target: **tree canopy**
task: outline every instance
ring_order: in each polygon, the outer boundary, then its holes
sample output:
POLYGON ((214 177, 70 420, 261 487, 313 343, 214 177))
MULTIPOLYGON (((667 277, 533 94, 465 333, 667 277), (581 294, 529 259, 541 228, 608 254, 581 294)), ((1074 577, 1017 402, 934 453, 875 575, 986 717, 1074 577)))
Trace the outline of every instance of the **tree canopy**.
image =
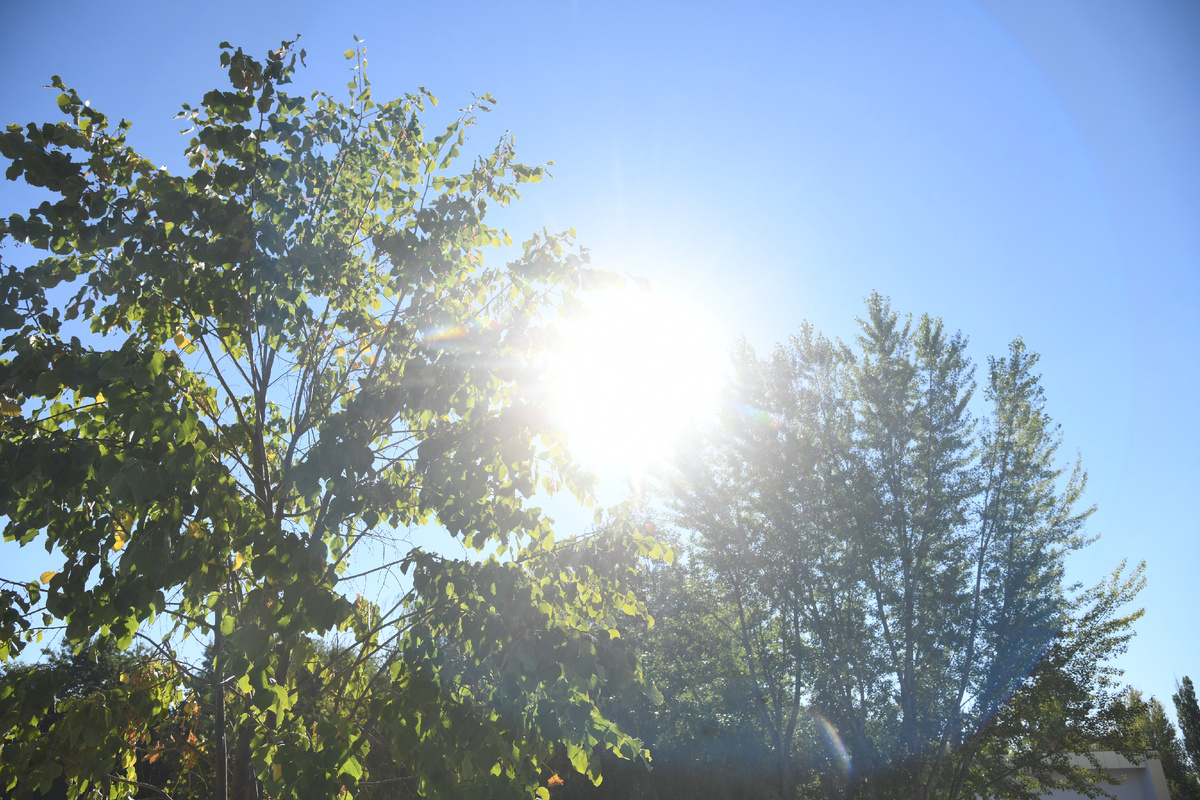
POLYGON ((1079 463, 1067 469, 1057 463, 1059 436, 1047 412, 1033 353, 1018 339, 1003 357, 989 359, 980 404, 965 338, 931 317, 903 318, 878 294, 870 296, 854 349, 808 327, 761 361, 746 344, 735 354, 734 375, 723 419, 682 455, 665 485, 677 525, 693 534, 692 558, 714 588, 711 617, 734 638, 761 731, 775 754, 774 794, 789 798, 808 777, 798 763, 798 737, 811 743, 813 720, 828 741, 830 759, 817 769, 826 792, 847 797, 898 798, 997 796, 1036 798, 1045 786, 1064 785, 1094 791, 1095 773, 1069 765, 1066 754, 1120 745, 1113 708, 1117 672, 1107 660, 1123 650, 1139 612, 1121 611, 1141 587, 1141 569, 1115 575, 1088 592, 1072 592, 1064 582, 1064 558, 1088 542, 1083 527, 1092 509, 1078 507, 1087 477, 1079 463))
POLYGON ((1192 763, 1193 772, 1200 772, 1200 704, 1198 704, 1194 686, 1189 676, 1185 675, 1172 698, 1176 711, 1185 750, 1192 763))
POLYGON ((1175 727, 1168 718, 1163 704, 1153 696, 1147 700, 1141 692, 1133 687, 1129 687, 1120 702, 1126 717, 1125 721, 1129 734, 1138 750, 1154 754, 1160 759, 1169 792, 1174 800, 1195 800, 1200 797, 1200 777, 1189 767, 1187 754, 1177 735, 1175 727))
POLYGON ((519 184, 539 181, 544 170, 517 162, 510 136, 464 167, 460 156, 473 115, 495 102, 486 95, 435 136, 420 121, 434 97, 425 90, 386 102, 373 97, 361 49, 346 54, 353 71, 348 100, 287 94, 299 52, 287 41, 262 61, 222 44, 229 82, 180 114, 191 130, 183 174, 172 174, 126 144, 127 121, 114 125, 55 76, 61 122, 10 126, 0 137, 8 178, 43 188, 52 199, 0 222, 0 243, 40 255, 29 262, 0 261, 0 513, 5 541, 47 548, 62 564, 41 576, 7 576, 0 592, 0 655, 10 659, 49 629, 77 649, 100 636, 126 648, 139 639, 149 652, 127 679, 64 698, 34 672, 9 672, 0 694, 0 782, 13 797, 30 797, 64 780, 69 794, 309 797, 352 795, 368 780, 368 755, 400 763, 423 795, 546 796, 546 761, 562 747, 574 768, 596 777, 599 750, 631 760, 644 751, 597 710, 600 698, 654 695, 617 635, 617 620, 645 612, 628 583, 642 560, 665 551, 625 518, 599 516, 591 534, 556 538, 550 519, 528 500, 539 490, 590 498, 591 483, 547 424, 539 370, 557 320, 584 287, 609 285, 569 234, 535 234, 507 264, 484 262, 484 250, 513 244, 484 220, 489 207, 515 201, 519 184), (366 542, 428 523, 479 555, 456 559, 414 548, 387 564, 357 562, 356 567, 403 570, 408 589, 388 606, 357 595, 347 567, 366 542), (151 731, 182 724, 195 739, 170 784, 149 778, 164 745, 151 731))

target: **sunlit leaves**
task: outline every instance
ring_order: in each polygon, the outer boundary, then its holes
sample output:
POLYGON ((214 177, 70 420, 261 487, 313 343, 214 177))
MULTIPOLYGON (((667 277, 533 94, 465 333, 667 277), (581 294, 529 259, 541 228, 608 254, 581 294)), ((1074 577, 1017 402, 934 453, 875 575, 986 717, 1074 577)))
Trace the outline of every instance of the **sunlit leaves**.
MULTIPOLYGON (((366 778, 373 758, 367 730, 433 794, 474 789, 498 796, 543 791, 539 769, 561 740, 637 758, 641 747, 596 713, 601 690, 646 695, 640 668, 615 634, 619 617, 646 613, 628 585, 639 563, 664 551, 625 518, 602 519, 590 538, 556 537, 544 512, 526 503, 541 486, 589 497, 591 481, 547 428, 537 370, 559 309, 572 306, 587 260, 570 235, 537 234, 507 266, 484 265, 483 249, 512 244, 512 237, 484 222, 488 203, 506 204, 546 172, 517 163, 509 136, 464 169, 470 114, 495 102, 489 96, 431 136, 420 119, 436 101, 425 89, 389 102, 373 98, 361 50, 354 49, 349 101, 286 94, 298 53, 286 42, 261 62, 225 44, 220 60, 231 81, 179 115, 190 126, 185 173, 173 176, 126 145, 127 123, 114 126, 55 78, 62 123, 8 128, 0 137, 9 176, 57 193, 58 201, 6 218, 0 236, 43 252, 36 263, 0 266, 0 507, 6 539, 60 553, 62 569, 0 589, 0 649, 6 659, 42 633, 29 619, 40 613, 74 645, 105 637, 126 648, 164 616, 176 625, 156 647, 176 659, 180 640, 194 636, 211 645, 206 663, 163 675, 164 691, 225 695, 227 738, 247 744, 223 755, 211 734, 190 729, 176 782, 228 757, 231 776, 251 776, 270 796, 332 796, 366 778), (399 560, 411 583, 392 605, 364 602, 341 582, 364 540, 418 524, 436 524, 488 560, 452 560, 416 551, 399 560)), ((56 745, 23 750, 37 725, 58 725, 54 697, 24 698, 27 720, 5 739, 0 775, 23 793, 44 785, 40 770, 66 777, 73 796, 99 785, 115 796, 132 794, 140 768, 111 717, 90 718, 86 730, 109 755, 87 764, 62 759, 56 745)), ((171 714, 168 702, 130 722, 136 739, 171 714)), ((0 701, 0 713, 19 713, 14 694, 0 701)), ((577 765, 595 772, 590 754, 577 765)))

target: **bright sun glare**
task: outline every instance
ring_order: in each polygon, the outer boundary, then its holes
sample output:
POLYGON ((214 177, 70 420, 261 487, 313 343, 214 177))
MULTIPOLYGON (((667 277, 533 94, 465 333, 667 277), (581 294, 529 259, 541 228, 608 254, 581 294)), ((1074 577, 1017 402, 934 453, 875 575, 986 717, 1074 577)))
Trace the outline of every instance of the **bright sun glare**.
POLYGON ((642 291, 611 292, 595 300, 565 334, 555 381, 554 412, 568 435, 571 449, 585 465, 597 458, 636 473, 667 455, 674 439, 686 429, 692 428, 715 410, 725 350, 704 315, 689 306, 642 291))

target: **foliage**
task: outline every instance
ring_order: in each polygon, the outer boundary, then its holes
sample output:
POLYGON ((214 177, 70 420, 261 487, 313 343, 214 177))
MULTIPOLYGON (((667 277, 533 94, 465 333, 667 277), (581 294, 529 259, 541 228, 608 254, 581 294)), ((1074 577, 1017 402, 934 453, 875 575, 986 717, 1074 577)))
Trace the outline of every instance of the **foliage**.
POLYGON ((596 709, 602 693, 634 699, 648 691, 636 661, 616 637, 616 621, 645 610, 628 588, 641 560, 664 550, 627 521, 609 517, 589 536, 557 541, 548 518, 526 498, 562 487, 587 500, 591 484, 544 422, 539 370, 558 312, 569 313, 578 290, 612 280, 592 270, 570 234, 534 236, 508 265, 485 265, 482 250, 512 243, 484 221, 487 208, 517 200, 519 183, 539 181, 544 170, 516 162, 510 136, 464 170, 457 161, 474 114, 493 104, 488 95, 434 137, 419 119, 435 98, 423 89, 391 102, 374 100, 361 51, 346 51, 353 71, 349 101, 286 94, 298 56, 288 41, 261 62, 223 44, 230 83, 180 115, 193 127, 184 175, 172 175, 126 145, 127 122, 112 125, 55 77, 64 122, 10 127, 0 138, 9 178, 43 188, 56 199, 3 222, 0 238, 42 252, 36 264, 0 266, 0 506, 5 541, 43 546, 63 563, 37 580, 17 575, 0 589, 0 653, 7 659, 54 626, 74 648, 98 636, 127 649, 136 637, 154 649, 152 676, 72 703, 18 679, 0 691, 0 778, 14 796, 32 796, 62 777, 72 797, 94 792, 118 798, 141 790, 204 796, 326 797, 355 792, 383 747, 425 795, 547 796, 542 766, 561 745, 575 768, 594 777, 600 749, 629 760, 643 751, 596 709), (476 556, 459 560, 413 549, 374 569, 398 569, 407 576, 406 592, 389 608, 360 598, 346 567, 366 542, 434 523, 476 556), (208 721, 198 758, 169 785, 146 786, 147 735, 180 715, 189 708, 208 721), (189 636, 206 644, 198 664, 180 644, 189 636))
MULTIPOLYGON (((192 731, 197 722, 186 705, 178 703, 175 715, 163 718, 155 729, 141 728, 147 694, 172 695, 172 673, 142 649, 118 650, 109 638, 85 643, 79 651, 64 645, 38 665, 8 663, 0 673, 0 686, 4 692, 15 688, 31 706, 47 695, 54 697, 55 710, 41 721, 40 736, 25 741, 5 744, 23 752, 22 757, 32 760, 31 753, 63 751, 71 738, 81 737, 86 747, 72 754, 79 760, 103 758, 110 749, 99 734, 100 728, 71 732, 61 721, 72 718, 89 723, 112 725, 133 749, 142 754, 142 778, 150 783, 165 785, 187 763, 197 758, 196 739, 192 731)), ((67 798, 67 781, 60 775, 46 784, 48 761, 42 758, 43 772, 31 778, 42 787, 46 798, 67 798)))
POLYGON ((772 753, 756 726, 755 701, 742 678, 743 664, 737 657, 731 629, 711 612, 720 602, 693 562, 655 569, 644 576, 644 596, 656 624, 652 627, 630 623, 622 635, 643 653, 643 666, 665 698, 658 706, 640 704, 621 711, 621 725, 641 737, 653 754, 653 770, 638 776, 648 792, 660 800, 703 796, 760 797, 764 776, 772 773, 772 753))
POLYGON ((1156 698, 1152 697, 1147 701, 1138 689, 1129 686, 1126 694, 1121 700, 1128 713, 1127 728, 1136 748, 1142 752, 1156 753, 1161 762, 1171 797, 1177 800, 1195 800, 1200 797, 1200 777, 1188 769, 1186 753, 1177 736, 1175 727, 1170 721, 1163 706, 1156 698))
POLYGON ((1191 761, 1193 772, 1200 772, 1200 704, 1198 704, 1194 686, 1190 678, 1185 675, 1173 696, 1173 700, 1186 751, 1191 761))
POLYGON ((759 722, 777 756, 775 795, 786 798, 797 792, 796 740, 806 715, 815 714, 828 726, 830 746, 846 770, 839 776, 824 769, 826 789, 853 797, 970 797, 999 766, 994 759, 1025 765, 1024 778, 1004 791, 1019 798, 1053 775, 1039 767, 1056 745, 1034 722, 1053 718, 1088 736, 1107 730, 1106 699, 1115 688, 1106 660, 1124 648, 1138 613, 1122 615, 1118 609, 1141 588, 1141 568, 1072 600, 1063 584, 1063 557, 1087 543, 1082 527, 1092 509, 1076 510, 1086 479, 1079 464, 1068 472, 1055 464, 1059 437, 1045 410, 1033 355, 1019 339, 1004 358, 990 359, 983 393, 987 411, 980 420, 971 414, 976 388, 964 338, 930 317, 903 321, 878 294, 870 297, 855 350, 806 328, 762 361, 744 344, 735 355, 734 378, 724 419, 680 457, 665 486, 679 526, 695 532, 695 556, 721 600, 758 708, 759 722))
MULTIPOLYGON (((693 558, 685 558, 670 566, 660 565, 639 577, 647 606, 656 622, 652 627, 633 619, 622 628, 622 638, 642 654, 643 668, 664 697, 660 705, 638 704, 628 708, 615 703, 609 712, 622 728, 641 738, 653 755, 651 770, 605 766, 605 783, 595 788, 567 775, 563 790, 553 795, 564 800, 596 800, 638 798, 665 800, 716 797, 732 800, 770 796, 777 773, 777 762, 770 736, 761 725, 760 696, 751 686, 739 644, 736 610, 712 580, 711 572, 693 558)), ((836 797, 846 785, 840 754, 829 747, 829 729, 824 720, 807 709, 799 715, 791 756, 795 787, 800 796, 836 797)), ((676 549, 688 550, 672 535, 664 535, 676 549)))
POLYGON ((1051 788, 1064 789, 1091 797, 1110 791, 1096 780, 1103 777, 1093 751, 1115 751, 1133 759, 1142 757, 1145 747, 1129 731, 1133 713, 1115 693, 1119 670, 1105 662, 1123 648, 1131 635, 1129 618, 1120 613, 1145 584, 1140 569, 1126 577, 1124 563, 1109 577, 1077 598, 1066 621, 1032 671, 994 717, 968 741, 968 753, 958 755, 956 780, 961 784, 960 796, 990 796, 1038 800, 1051 788), (1078 763, 1077 755, 1085 755, 1087 764, 1078 763))

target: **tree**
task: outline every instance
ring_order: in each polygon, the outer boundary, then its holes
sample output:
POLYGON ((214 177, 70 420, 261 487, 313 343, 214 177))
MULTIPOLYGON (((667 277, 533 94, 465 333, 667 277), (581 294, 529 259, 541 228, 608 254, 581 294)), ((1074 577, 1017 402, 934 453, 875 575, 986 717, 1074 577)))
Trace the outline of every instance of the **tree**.
POLYGON ((1139 751, 1155 753, 1161 762, 1171 796, 1179 800, 1194 800, 1200 797, 1200 779, 1188 769, 1185 752, 1177 736, 1175 727, 1170 721, 1162 704, 1153 696, 1147 701, 1139 690, 1130 686, 1122 700, 1128 711, 1128 731, 1139 751))
MULTIPOLYGON (((649 789, 647 794, 660 800, 695 798, 759 798, 773 770, 772 750, 757 726, 757 702, 743 679, 744 663, 740 658, 725 614, 715 613, 723 604, 694 562, 654 569, 643 576, 647 588, 642 592, 656 625, 630 623, 622 634, 644 654, 643 667, 665 699, 661 705, 640 704, 620 711, 622 726, 642 739, 653 754, 653 771, 639 773, 640 783, 649 789)), ((630 796, 605 793, 605 798, 630 796)))
MULTIPOLYGON (((777 754, 776 795, 791 798, 795 789, 791 763, 796 726, 808 710, 827 722, 846 762, 845 794, 852 797, 966 797, 977 791, 982 752, 997 746, 998 725, 1018 695, 1026 709, 1047 707, 1053 681, 1038 667, 1050 664, 1089 699, 1064 706, 1065 722, 1082 730, 1097 730, 1114 683, 1104 661, 1124 647, 1136 616, 1116 612, 1141 586, 1140 569, 1072 600, 1063 582, 1063 558, 1088 542, 1081 529, 1092 509, 1076 510, 1087 477, 1077 463, 1069 473, 1055 464, 1059 437, 1046 412, 1032 353, 1018 339, 1005 358, 989 360, 982 420, 972 416, 975 385, 965 339, 929 316, 903 321, 877 293, 868 300, 855 351, 806 328, 761 362, 744 344, 736 354, 727 414, 683 455, 665 485, 678 524, 695 533, 695 555, 728 599, 749 683, 758 696, 761 724, 777 754), (1091 615, 1104 623, 1103 636, 1093 636, 1074 623, 1091 615)), ((1030 731, 1019 736, 1010 719, 1002 749, 1008 762, 1043 763, 1050 744, 1030 731)), ((1052 781, 1052 769, 1034 769, 1035 780, 1052 781)))
POLYGON ((371 751, 400 762, 424 795, 547 795, 542 766, 560 748, 594 779, 600 750, 634 759, 642 748, 596 710, 602 692, 632 700, 648 690, 637 662, 615 637, 617 618, 645 610, 628 588, 641 560, 664 551, 629 522, 608 518, 591 535, 556 541, 549 518, 526 498, 561 486, 587 500, 592 486, 545 421, 538 369, 560 312, 568 314, 583 286, 609 284, 567 235, 537 234, 508 265, 485 265, 482 250, 512 241, 484 221, 489 205, 509 203, 544 170, 516 162, 509 136, 464 170, 456 164, 474 113, 494 103, 487 95, 434 137, 419 119, 434 97, 424 90, 386 103, 373 99, 361 49, 346 51, 353 71, 349 101, 286 94, 299 53, 287 41, 260 62, 224 44, 221 59, 231 83, 181 113, 192 129, 186 174, 172 175, 126 145, 127 122, 115 126, 54 77, 64 122, 9 128, 0 138, 7 173, 57 198, 2 223, 0 238, 42 252, 35 264, 0 264, 0 512, 5 540, 60 553, 63 565, 33 581, 18 575, 0 588, 0 653, 7 659, 54 627, 75 647, 98 636, 127 649, 136 638, 154 650, 153 674, 66 707, 44 683, 16 681, 0 691, 0 775, 13 796, 31 797, 62 777, 72 798, 98 789, 114 797, 147 792, 169 797, 183 786, 148 784, 146 734, 187 708, 207 718, 189 797, 324 797, 357 791, 371 751), (359 597, 346 567, 365 542, 420 524, 437 524, 478 557, 455 559, 415 549, 366 570, 399 569, 409 582, 390 608, 359 597), (206 656, 188 656, 187 637, 204 641, 206 656))
POLYGON ((1200 706, 1197 702, 1194 686, 1190 678, 1186 674, 1173 697, 1180 729, 1183 736, 1184 747, 1191 761, 1193 772, 1200 772, 1200 706))
POLYGON ((1120 671, 1107 662, 1114 653, 1121 652, 1132 635, 1130 616, 1121 614, 1145 584, 1140 567, 1127 577, 1123 563, 1110 577, 1076 598, 1062 629, 1057 632, 1043 656, 1000 709, 972 738, 970 750, 956 755, 956 781, 961 784, 960 796, 989 796, 1038 800, 1052 787, 1094 797, 1098 792, 1098 762, 1091 756, 1082 764, 1072 756, 1113 750, 1131 758, 1141 758, 1146 747, 1129 732, 1134 714, 1116 693, 1120 671))
POLYGON ((732 410, 711 435, 678 460, 684 466, 674 485, 676 518, 681 527, 699 533, 695 554, 722 602, 712 606, 718 624, 732 632, 740 650, 755 716, 776 757, 771 784, 779 797, 791 797, 795 782, 795 738, 803 717, 805 675, 815 662, 838 663, 844 644, 827 637, 816 643, 807 638, 798 595, 787 590, 806 580, 806 572, 830 568, 829 559, 841 545, 834 530, 816 524, 818 514, 841 512, 826 503, 793 503, 793 498, 816 498, 815 485, 837 474, 840 467, 835 448, 825 446, 844 437, 847 410, 838 385, 838 373, 849 356, 847 350, 820 337, 807 326, 793 342, 793 355, 784 354, 759 370, 748 347, 742 346, 736 355, 732 410), (795 381, 807 381, 805 391, 790 391, 795 381))

